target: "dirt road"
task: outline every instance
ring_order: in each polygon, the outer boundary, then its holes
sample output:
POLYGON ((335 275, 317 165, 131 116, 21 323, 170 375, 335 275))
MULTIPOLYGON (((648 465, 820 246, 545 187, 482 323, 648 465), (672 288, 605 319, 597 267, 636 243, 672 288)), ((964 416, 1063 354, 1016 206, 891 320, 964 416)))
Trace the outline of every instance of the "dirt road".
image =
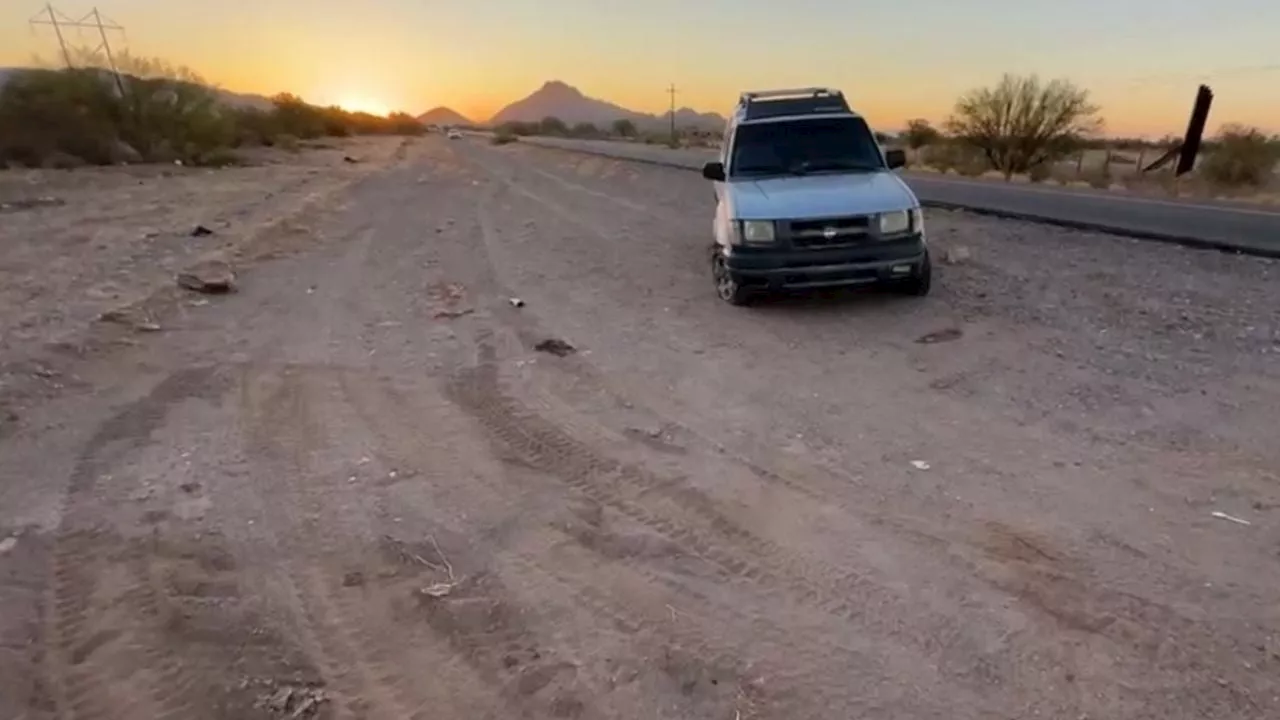
POLYGON ((1280 395, 1279 264, 941 213, 928 217, 937 253, 964 244, 973 258, 940 267, 935 294, 924 300, 857 294, 734 309, 714 299, 703 261, 712 192, 696 175, 537 148, 427 139, 260 238, 266 251, 242 255, 238 293, 199 303, 169 301, 147 307, 159 331, 96 327, 93 353, 56 352, 58 387, 28 398, 0 441, 0 711, 2 718, 707 718, 1273 718, 1280 714, 1280 451, 1274 442, 1280 395))

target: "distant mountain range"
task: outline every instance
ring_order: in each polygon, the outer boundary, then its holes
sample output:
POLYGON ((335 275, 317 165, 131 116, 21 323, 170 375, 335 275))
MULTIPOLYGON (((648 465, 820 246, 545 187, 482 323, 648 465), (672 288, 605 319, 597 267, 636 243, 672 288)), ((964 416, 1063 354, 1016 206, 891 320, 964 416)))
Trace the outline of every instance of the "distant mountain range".
POLYGON ((417 117, 418 121, 426 125, 447 126, 472 126, 476 124, 471 120, 450 108, 444 106, 440 106, 428 111, 417 117))
MULTIPOLYGON (((670 125, 669 113, 652 114, 631 110, 603 100, 587 96, 577 89, 561 81, 549 81, 527 97, 509 104, 493 116, 487 124, 496 125, 511 122, 536 122, 548 117, 556 117, 568 124, 589 123, 605 129, 619 119, 629 120, 641 130, 660 130, 670 125)), ((715 113, 702 113, 689 108, 679 108, 675 114, 677 127, 704 130, 722 130, 727 119, 715 113)))

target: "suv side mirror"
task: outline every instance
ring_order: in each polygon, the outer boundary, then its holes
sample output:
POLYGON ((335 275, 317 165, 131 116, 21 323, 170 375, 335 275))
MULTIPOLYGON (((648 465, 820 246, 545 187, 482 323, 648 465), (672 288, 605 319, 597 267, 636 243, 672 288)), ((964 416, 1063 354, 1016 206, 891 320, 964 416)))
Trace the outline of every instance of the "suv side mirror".
POLYGON ((719 182, 723 182, 726 178, 724 165, 720 162, 707 162, 702 169, 702 175, 705 179, 719 182))
POLYGON ((889 169, 896 169, 906 167, 907 163, 907 158, 905 150, 899 149, 892 149, 885 151, 885 160, 889 169))

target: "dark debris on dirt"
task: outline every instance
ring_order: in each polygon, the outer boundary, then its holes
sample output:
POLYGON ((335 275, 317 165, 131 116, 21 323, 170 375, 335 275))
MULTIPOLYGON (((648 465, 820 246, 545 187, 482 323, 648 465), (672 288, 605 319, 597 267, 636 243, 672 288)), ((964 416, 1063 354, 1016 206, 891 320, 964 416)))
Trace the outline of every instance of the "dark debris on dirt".
POLYGON ((535 351, 547 353, 555 355, 559 357, 564 357, 576 352, 576 348, 570 344, 562 340, 555 338, 551 338, 538 342, 534 347, 535 351))
POLYGON ((916 342, 920 344, 935 344, 953 341, 962 337, 963 333, 959 328, 948 328, 928 333, 917 338, 916 342))

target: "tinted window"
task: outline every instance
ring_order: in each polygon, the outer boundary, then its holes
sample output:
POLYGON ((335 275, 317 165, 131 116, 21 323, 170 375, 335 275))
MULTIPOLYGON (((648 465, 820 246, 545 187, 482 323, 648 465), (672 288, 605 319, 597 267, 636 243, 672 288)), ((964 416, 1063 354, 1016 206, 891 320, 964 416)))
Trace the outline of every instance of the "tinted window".
POLYGON ((739 125, 736 130, 730 168, 732 176, 751 176, 868 170, 884 168, 883 161, 873 135, 863 119, 843 117, 739 125))

